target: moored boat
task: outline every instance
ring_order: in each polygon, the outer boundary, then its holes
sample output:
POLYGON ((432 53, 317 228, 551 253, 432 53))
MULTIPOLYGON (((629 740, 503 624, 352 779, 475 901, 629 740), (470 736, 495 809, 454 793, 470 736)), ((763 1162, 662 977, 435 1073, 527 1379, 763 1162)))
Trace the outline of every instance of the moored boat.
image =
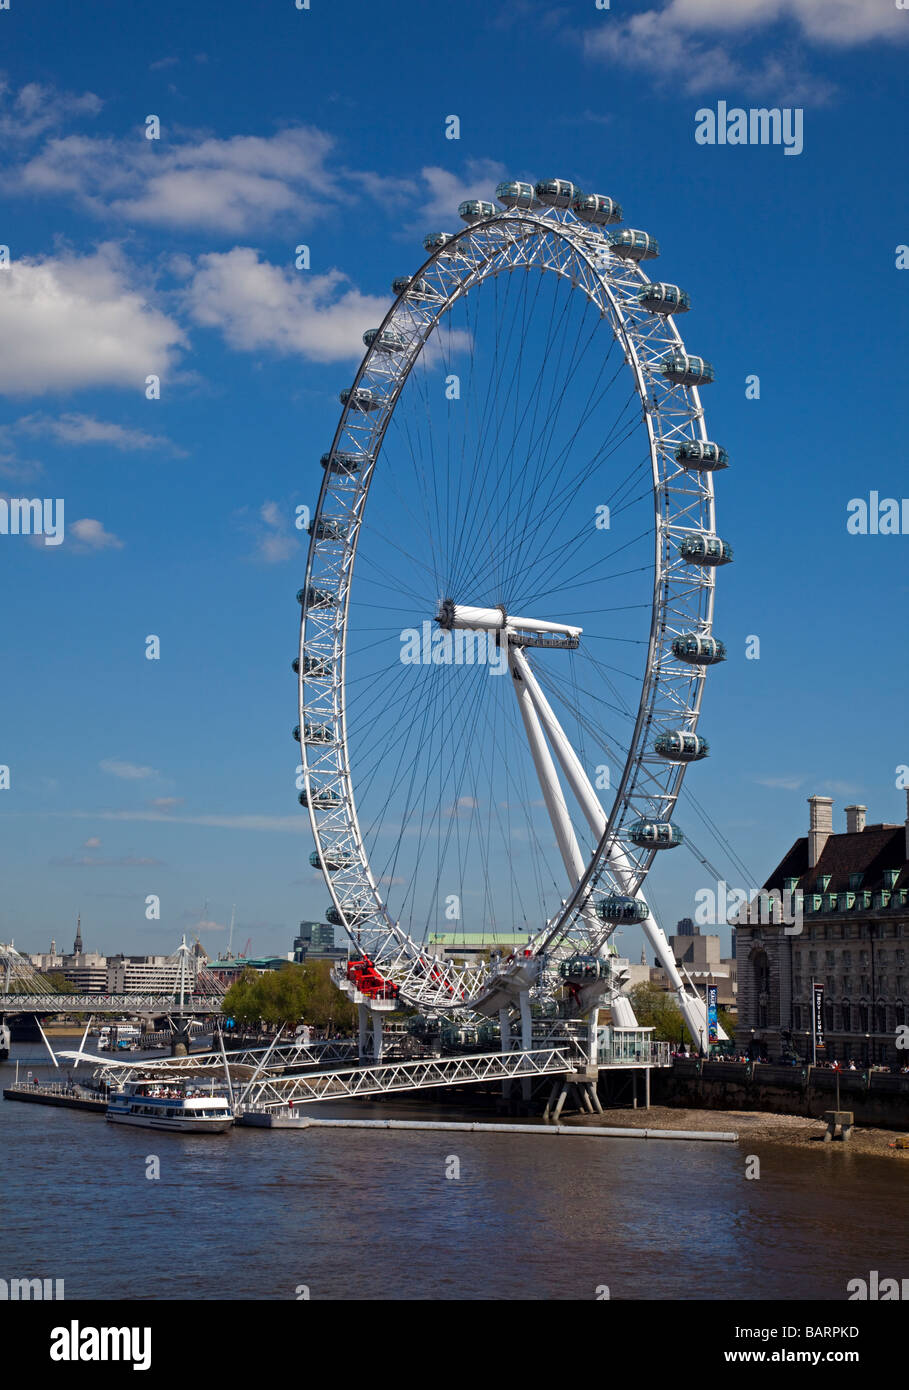
POLYGON ((107 1121, 145 1127, 197 1133, 227 1131, 233 1124, 233 1116, 227 1096, 222 1092, 203 1089, 201 1085, 170 1079, 146 1078, 125 1082, 117 1093, 111 1097, 106 1113, 107 1121))

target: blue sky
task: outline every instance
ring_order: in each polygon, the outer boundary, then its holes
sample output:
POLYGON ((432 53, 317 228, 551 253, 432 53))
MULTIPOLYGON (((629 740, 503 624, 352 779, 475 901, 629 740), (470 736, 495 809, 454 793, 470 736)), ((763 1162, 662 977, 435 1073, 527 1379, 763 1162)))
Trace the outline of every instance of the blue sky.
MULTIPOLYGON (((74 8, 13 2, 0 16, 0 238, 12 260, 0 277, 0 494, 65 499, 66 542, 57 548, 0 535, 4 601, 0 761, 11 768, 11 788, 0 792, 0 937, 32 950, 71 940, 77 910, 89 948, 162 950, 198 922, 209 950, 223 949, 233 902, 237 943, 260 953, 289 949, 298 919, 322 917, 327 893, 307 864, 311 838, 294 790, 296 601, 306 559, 293 508, 314 502, 338 413, 337 392, 353 378, 363 333, 385 314, 391 280, 421 263, 424 232, 456 229, 463 196, 491 196, 500 177, 565 177, 623 203, 626 222, 660 238, 658 274, 690 291, 685 343, 713 361, 718 381, 705 395, 711 436, 728 447, 734 466, 718 478, 718 530, 735 546, 736 562, 721 573, 715 625, 731 656, 709 681, 702 723, 714 751, 688 783, 759 880, 806 827, 808 794, 834 795, 836 827, 849 800, 867 803, 870 823, 905 816, 895 768, 908 761, 906 624, 909 536, 847 536, 846 503, 854 497, 907 495, 905 353, 909 272, 896 269, 896 247, 909 241, 903 98, 909 15, 892 4, 801 0, 596 5, 363 3, 159 5, 150 10, 96 2, 74 8), (804 150, 695 144, 695 112, 717 103, 804 108, 804 150), (161 896, 162 922, 145 922, 146 894, 161 896), (146 635, 161 637, 161 661, 145 660, 146 635), (760 400, 745 399, 745 376, 760 375, 760 400), (145 399, 148 374, 161 376, 161 400, 145 399), (310 246, 311 269, 293 268, 298 244, 310 246), (748 635, 761 637, 760 661, 744 659, 748 635), (145 139, 147 115, 160 117, 161 140, 145 139), (445 139, 447 115, 459 115, 460 140, 445 139)), ((706 870, 681 850, 658 866, 649 886, 664 924, 690 911, 706 870)), ((736 871, 694 824, 695 837, 733 881, 736 871)))

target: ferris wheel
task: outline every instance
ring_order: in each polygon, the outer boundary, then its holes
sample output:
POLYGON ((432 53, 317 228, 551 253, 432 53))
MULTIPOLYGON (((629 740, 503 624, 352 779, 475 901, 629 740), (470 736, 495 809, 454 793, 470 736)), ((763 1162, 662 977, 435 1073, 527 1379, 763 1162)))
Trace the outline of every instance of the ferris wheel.
POLYGON ((727 452, 709 438, 698 389, 714 380, 710 363, 686 350, 675 321, 691 304, 677 284, 650 281, 642 267, 660 254, 653 236, 627 227, 615 200, 554 180, 500 183, 495 203, 471 199, 458 208, 464 229, 427 235, 423 265, 393 284, 394 301, 381 324, 363 335, 366 352, 342 405, 310 527, 298 659, 301 804, 307 808, 316 847, 309 862, 322 873, 331 900, 325 916, 350 938, 355 982, 377 1009, 401 1000, 426 1012, 493 1015, 515 1005, 583 1012, 609 996, 620 1021, 634 1021, 615 968, 617 929, 638 923, 669 976, 694 1039, 705 1029, 705 1004, 682 977, 642 889, 656 855, 683 842, 672 816, 687 766, 710 751, 697 729, 706 674, 726 653, 712 631, 715 576, 733 553, 716 532, 713 474, 728 465, 727 452), (502 940, 501 952, 458 966, 432 948, 441 932, 467 945, 502 940))

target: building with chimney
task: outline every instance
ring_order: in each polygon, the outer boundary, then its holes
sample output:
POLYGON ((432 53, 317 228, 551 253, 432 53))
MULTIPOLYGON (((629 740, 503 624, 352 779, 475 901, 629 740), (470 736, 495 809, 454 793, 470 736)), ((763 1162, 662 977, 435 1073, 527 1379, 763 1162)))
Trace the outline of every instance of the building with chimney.
POLYGON ((845 808, 846 830, 834 832, 832 798, 811 796, 808 835, 798 838, 762 887, 781 896, 781 911, 758 899, 741 913, 737 926, 738 1004, 737 1046, 751 1055, 777 1060, 792 1053, 811 1061, 815 1045, 814 985, 823 988, 818 1060, 892 1065, 905 1063, 908 1053, 897 1048, 897 1029, 905 1024, 909 993, 909 795, 907 791, 907 815, 904 824, 866 824, 866 806, 854 804, 845 808), (791 895, 792 912, 788 912, 786 894, 791 895))

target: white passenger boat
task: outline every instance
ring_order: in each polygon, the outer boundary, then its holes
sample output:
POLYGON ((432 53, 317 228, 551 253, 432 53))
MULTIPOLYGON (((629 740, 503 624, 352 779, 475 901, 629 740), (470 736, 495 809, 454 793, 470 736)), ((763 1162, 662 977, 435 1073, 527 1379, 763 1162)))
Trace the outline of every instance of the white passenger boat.
POLYGON ((106 1114, 108 1121, 152 1128, 191 1132, 224 1132, 232 1127, 233 1117, 228 1098, 224 1093, 205 1089, 198 1083, 148 1078, 125 1082, 119 1091, 111 1097, 106 1114))

